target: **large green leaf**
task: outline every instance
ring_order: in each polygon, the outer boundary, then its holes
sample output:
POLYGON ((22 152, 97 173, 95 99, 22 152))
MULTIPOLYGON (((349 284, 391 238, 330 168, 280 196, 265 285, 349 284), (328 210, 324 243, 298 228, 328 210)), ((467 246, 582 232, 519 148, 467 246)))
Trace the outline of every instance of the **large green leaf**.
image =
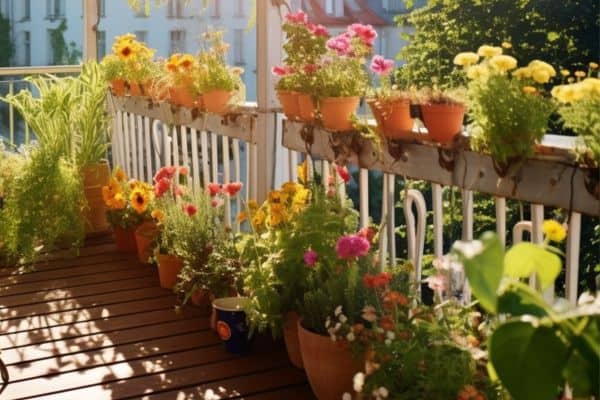
POLYGON ((506 254, 504 261, 506 275, 518 278, 522 278, 529 277, 532 273, 536 273, 540 281, 541 288, 545 289, 551 285, 559 274, 561 270, 561 263, 560 258, 556 255, 535 244, 523 242, 512 247, 506 254))
POLYGON ((562 383, 562 371, 568 360, 569 354, 568 349, 551 327, 539 325, 537 319, 530 318, 529 320, 510 321, 500 326, 491 336, 489 344, 489 357, 504 387, 508 390, 515 400, 544 400, 556 398, 557 390, 562 383))
POLYGON ((514 316, 531 315, 538 317, 546 317, 551 311, 547 304, 537 291, 524 284, 519 282, 509 284, 500 296, 498 300, 498 314, 509 314, 514 316))
POLYGON ((496 312, 497 304, 497 291, 503 275, 504 263, 504 248, 498 237, 494 234, 488 232, 482 236, 480 243, 476 241, 471 243, 458 242, 454 245, 453 250, 460 258, 464 265, 467 278, 474 294, 485 309, 491 312, 496 312))

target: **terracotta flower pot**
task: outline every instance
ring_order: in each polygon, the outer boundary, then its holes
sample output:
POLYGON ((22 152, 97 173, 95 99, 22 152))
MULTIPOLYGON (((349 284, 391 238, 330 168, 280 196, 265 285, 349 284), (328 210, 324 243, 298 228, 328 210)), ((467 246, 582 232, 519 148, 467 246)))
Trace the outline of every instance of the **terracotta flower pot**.
POLYGON ((284 340, 289 359, 294 366, 303 370, 303 365, 302 356, 300 350, 300 345, 298 337, 298 314, 295 312, 289 312, 284 316, 283 331, 284 340))
POLYGON ((142 96, 142 89, 140 85, 140 84, 134 82, 130 82, 128 83, 129 87, 129 95, 137 97, 142 96))
POLYGON ((227 91, 223 90, 214 90, 203 93, 203 103, 206 110, 208 112, 221 115, 227 113, 229 109, 229 102, 232 96, 232 92, 227 91))
POLYGON ((420 105, 423 122, 428 131, 428 135, 431 140, 441 143, 451 143, 456 135, 460 134, 462 130, 465 108, 463 105, 455 104, 422 104, 420 105))
POLYGON ((106 207, 102 195, 102 187, 108 185, 110 180, 110 168, 108 162, 105 160, 99 163, 83 167, 82 172, 84 188, 84 192, 87 203, 87 207, 84 211, 83 215, 86 222, 86 231, 90 233, 107 231, 109 227, 106 215, 106 207))
POLYGON ((212 305, 212 301, 214 300, 214 296, 209 290, 203 289, 198 289, 192 294, 191 299, 191 303, 196 307, 200 308, 201 312, 207 315, 211 313, 212 305))
POLYGON ((299 105, 299 93, 292 91, 285 91, 281 90, 277 92, 277 96, 282 107, 284 115, 290 120, 294 120, 298 119, 300 114, 299 105))
POLYGON ((137 247, 135 237, 135 229, 124 229, 119 226, 116 226, 112 229, 114 230, 115 240, 118 251, 128 253, 134 253, 137 251, 137 247))
POLYGON ((352 96, 354 97, 324 98, 320 100, 320 109, 324 128, 330 131, 337 132, 343 132, 352 130, 351 116, 357 108, 360 100, 358 96, 352 96))
POLYGON ((145 94, 152 98, 153 100, 158 101, 162 101, 168 99, 169 95, 169 90, 163 85, 155 81, 147 81, 144 86, 144 90, 145 94))
POLYGON ((205 108, 204 101, 204 97, 201 93, 197 98, 195 102, 195 105, 198 110, 202 112, 206 111, 205 108))
POLYGON ((308 94, 300 93, 298 96, 298 103, 299 119, 304 122, 313 122, 315 118, 316 112, 316 108, 312 96, 308 94))
POLYGON ((125 81, 121 79, 115 79, 111 81, 111 85, 112 93, 116 96, 120 97, 125 96, 126 90, 125 81))
POLYGON ((410 101, 406 99, 397 99, 386 102, 377 101, 376 99, 371 99, 367 101, 377 122, 379 130, 383 136, 392 139, 411 139, 413 135, 412 131, 414 122, 410 113, 410 101))
POLYGON ((159 278, 161 287, 167 289, 172 289, 177 281, 178 275, 183 267, 183 261, 178 257, 174 255, 161 254, 157 254, 159 278))
POLYGON ((194 108, 195 104, 195 100, 193 96, 186 87, 169 87, 169 99, 172 104, 189 108, 194 108))
POLYGON ((158 234, 158 228, 154 222, 145 222, 138 227, 135 231, 135 238, 137 246, 138 259, 141 263, 145 264, 149 263, 149 258, 153 255, 153 250, 152 245, 158 234))
POLYGON ((309 382, 314 393, 319 400, 341 399, 344 392, 352 393, 353 377, 361 368, 360 364, 353 359, 349 349, 341 347, 338 343, 332 341, 329 337, 316 334, 305 329, 299 320, 298 325, 298 334, 303 363, 309 382))

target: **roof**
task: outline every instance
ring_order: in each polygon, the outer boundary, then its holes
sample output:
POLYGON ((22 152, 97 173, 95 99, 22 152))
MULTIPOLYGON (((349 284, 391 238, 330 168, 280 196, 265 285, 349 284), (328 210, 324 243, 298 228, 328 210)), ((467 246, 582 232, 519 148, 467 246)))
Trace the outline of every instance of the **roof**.
POLYGON ((320 24, 327 26, 344 26, 355 23, 369 24, 375 26, 385 26, 390 24, 383 16, 380 16, 366 0, 344 0, 344 16, 334 16, 327 14, 324 9, 322 0, 302 0, 302 9, 306 12, 313 23, 320 24))

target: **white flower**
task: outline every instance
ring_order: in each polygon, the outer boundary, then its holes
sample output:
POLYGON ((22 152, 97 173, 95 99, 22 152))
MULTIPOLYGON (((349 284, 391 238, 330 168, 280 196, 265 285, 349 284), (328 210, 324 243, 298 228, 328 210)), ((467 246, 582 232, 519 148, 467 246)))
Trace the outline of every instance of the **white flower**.
POLYGON ((342 312, 342 306, 340 305, 338 306, 337 306, 334 312, 335 316, 339 316, 342 312))
POLYGON ((350 393, 346 392, 345 392, 342 397, 342 400, 352 400, 352 397, 350 393))
POLYGON ((385 343, 386 346, 390 346, 392 342, 390 339, 385 339, 384 343, 385 343))
POLYGON ((330 328, 329 327, 331 323, 331 321, 330 317, 327 317, 325 325, 326 328, 330 328))
POLYGON ((476 256, 482 252, 484 248, 482 242, 478 240, 474 240, 472 241, 458 241, 454 243, 453 248, 458 251, 462 253, 465 258, 470 259, 476 256))
POLYGON ((365 374, 362 372, 358 372, 360 373, 355 374, 353 380, 353 387, 354 391, 359 393, 362 392, 364 384, 365 374))
POLYGON ((342 323, 346 323, 348 319, 344 314, 341 314, 339 317, 339 321, 342 323))
POLYGON ((336 336, 332 334, 331 336, 330 334, 330 337, 331 341, 335 342, 337 341, 337 337, 336 336))
POLYGON ((387 331, 386 334, 387 338, 391 340, 395 339, 395 333, 392 331, 387 331))
POLYGON ((367 321, 370 322, 374 322, 377 318, 377 312, 375 308, 375 307, 368 305, 362 308, 362 318, 367 321))
POLYGON ((341 327, 341 323, 338 322, 333 329, 337 332, 341 327))
POLYGON ((595 300, 595 296, 593 295, 588 291, 581 293, 577 302, 578 305, 593 304, 595 300))
POLYGON ((354 341, 355 340, 355 336, 353 332, 349 332, 346 336, 346 339, 350 342, 354 341))
POLYGON ((389 391, 383 386, 379 388, 378 391, 379 396, 381 396, 383 398, 387 398, 389 395, 389 391))

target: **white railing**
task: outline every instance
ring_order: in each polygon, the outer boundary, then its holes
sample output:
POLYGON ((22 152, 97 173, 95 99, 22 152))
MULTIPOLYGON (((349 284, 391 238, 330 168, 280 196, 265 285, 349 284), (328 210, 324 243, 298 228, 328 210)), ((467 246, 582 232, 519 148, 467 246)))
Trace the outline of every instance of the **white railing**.
MULTIPOLYGON (((378 155, 371 143, 354 134, 335 134, 278 118, 271 119, 279 139, 274 153, 268 146, 256 145, 261 135, 257 122, 262 111, 250 103, 237 108, 229 116, 221 117, 173 107, 165 103, 155 104, 144 98, 113 98, 111 103, 115 114, 115 127, 113 137, 113 162, 124 167, 131 176, 149 181, 160 166, 175 164, 189 166, 194 189, 203 188, 209 181, 226 182, 240 180, 245 183, 247 198, 264 198, 266 193, 258 193, 256 187, 274 188, 284 181, 296 179, 296 164, 305 156, 313 159, 326 185, 334 162, 359 166, 358 178, 360 222, 364 227, 369 221, 369 203, 372 192, 369 186, 369 170, 381 170, 382 191, 381 214, 385 224, 381 236, 382 264, 394 263, 397 255, 394 213, 399 196, 395 183, 398 179, 416 179, 430 182, 432 186, 432 207, 435 257, 441 256, 444 247, 442 194, 446 186, 460 188, 462 201, 462 239, 473 239, 473 192, 482 192, 494 197, 496 206, 496 229, 502 239, 509 228, 521 239, 523 230, 530 231, 533 242, 541 242, 544 206, 569 209, 566 263, 566 295, 571 302, 576 302, 581 228, 581 214, 600 215, 600 204, 590 186, 595 185, 593 172, 577 166, 568 151, 573 142, 569 139, 549 135, 543 141, 542 152, 505 176, 498 175, 489 156, 462 149, 450 149, 426 142, 413 143, 383 142, 383 153, 378 155), (531 204, 531 221, 522 221, 514 227, 506 227, 506 199, 517 199, 531 204), (274 172, 259 173, 256 159, 273 157, 274 172)), ((403 207, 408 226, 406 251, 420 273, 426 223, 426 203, 421 192, 407 189, 403 207), (413 203, 418 213, 413 215, 413 203)), ((226 204, 226 215, 235 227, 233 210, 240 210, 240 203, 226 204)))

